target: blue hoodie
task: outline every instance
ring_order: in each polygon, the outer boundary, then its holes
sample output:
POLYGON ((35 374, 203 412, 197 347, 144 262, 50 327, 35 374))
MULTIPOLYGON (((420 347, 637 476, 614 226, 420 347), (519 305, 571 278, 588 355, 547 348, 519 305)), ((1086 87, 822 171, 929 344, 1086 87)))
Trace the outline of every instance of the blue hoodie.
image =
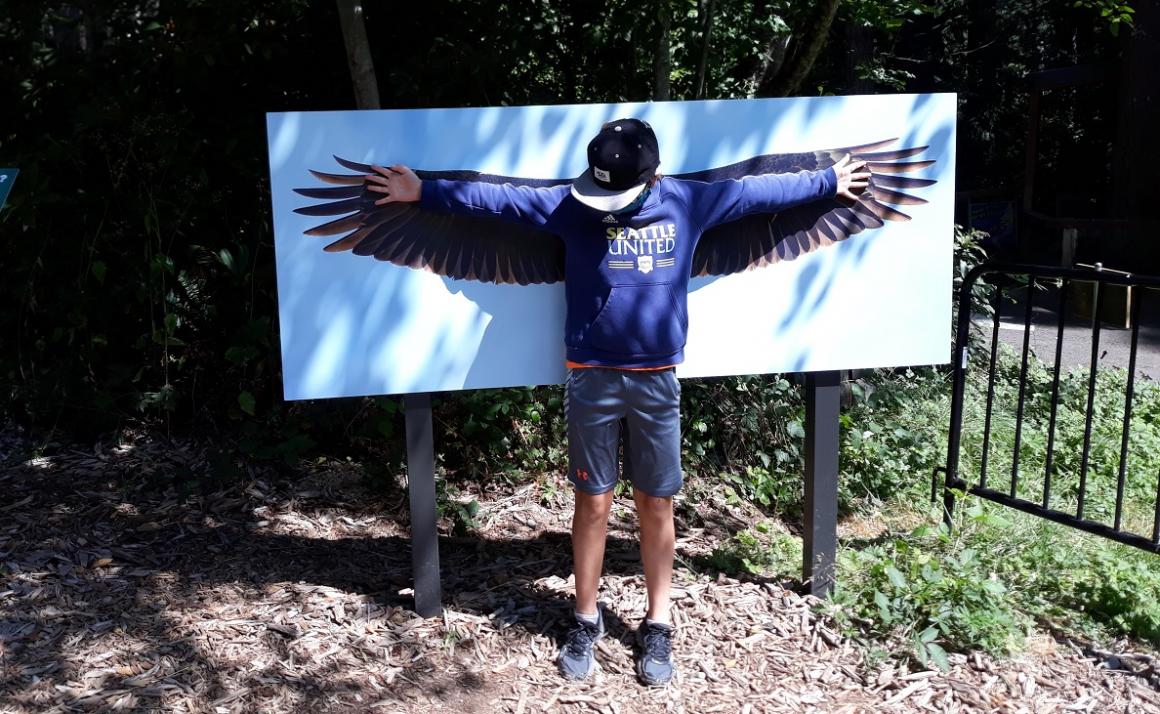
POLYGON ((622 368, 653 368, 680 364, 687 338, 687 294, 695 245, 704 231, 752 213, 774 213, 796 205, 835 195, 837 182, 833 168, 819 171, 764 175, 709 183, 662 177, 637 211, 618 214, 601 212, 574 199, 568 185, 544 188, 450 180, 427 180, 422 183, 421 208, 492 217, 524 223, 559 236, 565 242, 566 344, 568 361, 589 365, 622 368))

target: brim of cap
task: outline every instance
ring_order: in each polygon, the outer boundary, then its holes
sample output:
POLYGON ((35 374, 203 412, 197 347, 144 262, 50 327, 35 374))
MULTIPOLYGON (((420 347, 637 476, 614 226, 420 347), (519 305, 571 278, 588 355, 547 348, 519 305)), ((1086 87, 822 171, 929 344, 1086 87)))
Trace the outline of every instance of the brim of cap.
POLYGON ((621 210, 630 205, 640 194, 646 186, 646 182, 622 191, 616 191, 603 188, 596 183, 590 168, 574 181, 571 188, 572 195, 579 201, 584 204, 600 211, 612 212, 621 210))

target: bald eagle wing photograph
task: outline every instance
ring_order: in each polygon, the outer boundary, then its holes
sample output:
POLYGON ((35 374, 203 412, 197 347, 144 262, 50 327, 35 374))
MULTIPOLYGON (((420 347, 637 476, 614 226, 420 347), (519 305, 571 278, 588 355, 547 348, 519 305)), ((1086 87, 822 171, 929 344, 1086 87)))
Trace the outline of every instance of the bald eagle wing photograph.
MULTIPOLYGON (((426 210, 409 203, 374 204, 382 196, 368 190, 365 177, 375 171, 370 165, 335 157, 337 163, 353 173, 310 172, 318 181, 331 186, 293 189, 300 196, 321 201, 294 209, 297 214, 332 218, 305 231, 307 236, 333 238, 322 250, 369 256, 401 266, 425 270, 450 278, 500 284, 546 284, 564 280, 563 242, 552 234, 516 222, 426 210)), ((764 175, 828 169, 848 154, 852 161, 865 161, 871 175, 868 187, 851 206, 832 198, 805 203, 773 214, 755 214, 706 230, 694 252, 692 276, 722 276, 789 260, 883 226, 889 222, 906 222, 912 217, 904 211, 927 202, 914 192, 937 181, 910 175, 936 163, 931 159, 906 161, 927 151, 927 146, 893 148, 896 138, 863 145, 807 152, 762 155, 717 168, 678 174, 674 178, 710 182, 764 175)), ((544 189, 570 184, 572 179, 529 179, 466 171, 416 171, 421 180, 452 179, 544 189)))

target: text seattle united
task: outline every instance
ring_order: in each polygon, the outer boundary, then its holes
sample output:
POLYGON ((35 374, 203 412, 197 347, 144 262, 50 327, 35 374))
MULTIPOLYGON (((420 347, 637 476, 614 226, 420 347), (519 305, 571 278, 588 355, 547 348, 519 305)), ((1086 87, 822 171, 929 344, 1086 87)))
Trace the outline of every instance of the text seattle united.
POLYGON ((606 237, 610 242, 609 255, 648 255, 668 253, 672 252, 675 248, 676 227, 674 223, 647 226, 639 229, 627 228, 615 228, 611 227, 606 230, 606 237))

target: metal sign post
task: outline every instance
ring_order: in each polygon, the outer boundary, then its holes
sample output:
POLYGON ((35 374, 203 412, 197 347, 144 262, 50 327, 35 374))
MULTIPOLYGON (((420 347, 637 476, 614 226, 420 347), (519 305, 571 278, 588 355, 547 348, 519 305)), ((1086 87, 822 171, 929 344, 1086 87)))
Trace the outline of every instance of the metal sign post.
POLYGON ((834 584, 837 541, 836 527, 837 521, 840 388, 840 372, 836 371, 808 373, 806 382, 805 467, 805 487, 803 549, 803 581, 808 583, 810 594, 825 598, 834 584))
POLYGON ((406 430, 407 456, 415 611, 423 617, 433 617, 442 613, 435 485, 435 469, 430 395, 426 393, 404 395, 406 430))

